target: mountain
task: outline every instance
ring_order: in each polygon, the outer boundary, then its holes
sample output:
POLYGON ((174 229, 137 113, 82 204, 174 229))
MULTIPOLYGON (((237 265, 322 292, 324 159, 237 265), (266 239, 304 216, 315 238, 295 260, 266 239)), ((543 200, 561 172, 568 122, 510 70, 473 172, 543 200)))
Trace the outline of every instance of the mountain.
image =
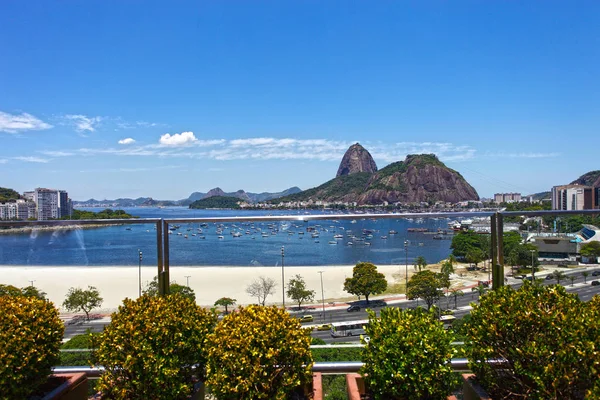
POLYGON ((280 197, 289 195, 301 192, 301 189, 297 187, 293 187, 280 192, 273 193, 269 192, 256 193, 246 192, 243 190, 239 190, 235 192, 230 192, 228 193, 217 187, 218 188, 211 189, 208 193, 194 192, 186 199, 178 201, 180 205, 189 205, 195 201, 214 196, 235 197, 251 203, 257 203, 266 201, 280 197))
POLYGON ((581 176, 577 179, 574 181, 570 183, 572 184, 577 184, 596 187, 600 187, 600 170, 594 170, 596 171, 591 171, 581 176))
POLYGON ((536 193, 529 195, 523 196, 526 198, 531 196, 534 201, 539 201, 546 200, 551 198, 551 193, 550 191, 546 191, 544 192, 536 193))
POLYGON ((337 177, 364 172, 369 173, 373 173, 377 171, 377 166, 370 153, 362 146, 358 142, 349 148, 344 155, 338 169, 336 176, 337 177))
POLYGON ((393 163, 374 173, 364 172, 357 172, 339 176, 317 187, 289 196, 278 199, 273 202, 296 201, 354 202, 360 205, 391 203, 414 203, 425 202, 434 203, 438 201, 455 203, 460 201, 473 200, 478 200, 479 196, 473 187, 457 172, 447 167, 433 154, 408 155, 404 161, 393 163))

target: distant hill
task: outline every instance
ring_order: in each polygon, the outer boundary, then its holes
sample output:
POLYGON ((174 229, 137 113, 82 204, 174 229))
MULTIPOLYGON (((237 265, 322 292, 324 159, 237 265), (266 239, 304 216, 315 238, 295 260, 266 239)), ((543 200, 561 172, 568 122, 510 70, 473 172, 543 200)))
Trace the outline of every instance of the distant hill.
MULTIPOLYGON (((455 203, 461 201, 478 200, 479 196, 473 187, 458 172, 446 167, 434 154, 422 154, 420 155, 408 155, 405 160, 393 163, 373 173, 367 172, 357 172, 341 175, 319 186, 293 195, 280 198, 271 202, 276 203, 291 201, 355 202, 360 205, 388 203, 413 203, 426 202, 433 203, 440 201, 455 203)), ((348 151, 356 152, 354 145, 348 151)), ((358 164, 365 165, 364 161, 357 160, 358 164)))
POLYGON ((594 170, 596 171, 591 171, 581 176, 577 179, 574 181, 570 183, 572 184, 577 184, 589 186, 600 187, 600 170, 594 170))
POLYGON ((0 202, 13 202, 16 200, 21 198, 20 194, 14 190, 13 189, 0 187, 0 202))
POLYGON ((178 205, 177 202, 169 200, 155 200, 150 197, 140 197, 135 199, 127 198, 120 198, 112 200, 105 199, 103 200, 90 199, 85 201, 73 201, 73 206, 84 207, 90 207, 96 205, 100 205, 110 207, 127 207, 150 206, 169 206, 178 205))
POLYGON ((529 195, 523 197, 532 197, 534 201, 539 201, 549 199, 551 198, 551 192, 549 191, 544 191, 546 192, 542 192, 529 195))
POLYGON ((301 189, 297 187, 293 187, 280 192, 276 192, 272 193, 268 192, 256 193, 246 192, 243 190, 239 190, 235 192, 224 192, 222 189, 218 188, 211 189, 208 193, 196 192, 193 193, 186 199, 178 201, 180 205, 189 205, 195 201, 198 200, 213 196, 218 196, 235 197, 250 203, 257 203, 262 202, 296 193, 301 192, 301 189))
POLYGON ((213 196, 198 200, 197 200, 190 204, 189 209, 206 209, 210 208, 229 209, 240 209, 239 203, 242 200, 236 197, 220 196, 213 196))

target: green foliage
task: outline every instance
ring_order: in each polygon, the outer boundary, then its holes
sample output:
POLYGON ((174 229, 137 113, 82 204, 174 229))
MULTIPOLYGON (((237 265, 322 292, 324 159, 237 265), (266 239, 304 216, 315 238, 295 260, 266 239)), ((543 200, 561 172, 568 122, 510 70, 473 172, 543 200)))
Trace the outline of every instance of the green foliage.
POLYGON ((21 197, 18 192, 12 189, 0 187, 0 202, 7 202, 14 201, 21 198, 21 197))
POLYGON ((455 376, 449 362, 455 352, 451 345, 453 338, 452 333, 445 330, 442 323, 438 321, 434 313, 419 308, 414 310, 403 310, 399 308, 383 308, 378 319, 373 311, 369 311, 370 322, 365 328, 371 342, 363 348, 363 366, 360 371, 365 377, 366 386, 376 399, 445 399, 455 385, 455 376))
POLYGON ((219 322, 214 332, 209 338, 209 361, 207 369, 207 383, 212 393, 218 399, 285 399, 288 393, 311 381, 312 356, 310 350, 310 330, 302 329, 299 321, 284 310, 274 307, 248 306, 228 315, 219 322))
POLYGON ((0 284, 0 296, 17 296, 34 297, 42 300, 46 300, 46 293, 33 286, 28 286, 21 289, 11 285, 0 284))
POLYGON ((95 343, 100 337, 102 333, 93 333, 88 330, 86 334, 80 334, 73 337, 61 346, 61 349, 91 349, 95 347, 95 343))
POLYGON ((361 355, 362 349, 359 347, 340 347, 333 346, 325 348, 315 348, 311 349, 312 354, 315 362, 324 362, 347 361, 361 361, 361 355))
POLYGON ((454 273, 453 263, 449 260, 442 262, 440 272, 444 275, 448 276, 453 273, 454 273))
POLYGON ((104 398, 117 399, 187 399, 193 392, 194 383, 204 379, 204 369, 207 362, 207 337, 216 324, 216 315, 198 306, 190 299, 180 295, 156 296, 143 295, 136 300, 125 299, 117 312, 112 314, 110 323, 102 333, 96 355, 98 363, 106 368, 97 385, 104 398), (194 365, 198 366, 194 373, 194 365))
POLYGON ((345 400, 348 398, 347 395, 346 382, 345 375, 322 375, 323 395, 325 400, 345 400))
POLYGON ((64 326, 59 317, 58 311, 51 302, 32 297, 18 296, 0 296, 0 399, 10 400, 27 398, 27 395, 35 391, 39 385, 43 384, 51 372, 51 367, 57 364, 59 360, 59 351, 64 330, 64 326))
POLYGON ((93 353, 97 346, 98 341, 101 337, 101 333, 91 333, 88 328, 87 333, 78 335, 75 336, 61 346, 61 350, 78 349, 91 349, 86 352, 61 352, 59 365, 64 366, 87 366, 95 362, 94 361, 93 353))
POLYGON ((457 234, 453 236, 451 245, 452 253, 455 257, 460 258, 465 258, 469 251, 479 250, 485 252, 489 246, 486 247, 487 243, 485 236, 478 234, 473 231, 462 231, 457 234))
POLYGON ((427 270, 426 270, 415 273, 410 279, 408 283, 407 296, 409 300, 421 298, 425 301, 429 310, 434 302, 440 298, 443 293, 441 288, 445 287, 444 277, 440 274, 427 270))
POLYGON ((95 212, 76 209, 73 209, 72 213, 70 217, 64 217, 61 219, 80 220, 107 219, 125 219, 136 218, 122 210, 118 210, 106 209, 97 213, 95 212))
POLYGON ((427 267, 427 263, 425 258, 422 256, 418 256, 415 260, 415 270, 421 271, 427 267))
POLYGON ((211 208, 228 209, 239 209, 240 207, 239 203, 243 201, 240 198, 227 196, 213 196, 206 198, 192 202, 189 207, 191 209, 207 209, 211 208))
POLYGON ((554 270, 551 275, 557 282, 559 285, 561 280, 566 279, 567 276, 566 275, 563 271, 555 270, 554 270))
MULTIPOLYGON (((190 299, 190 300, 195 301, 195 293, 192 289, 187 286, 172 282, 169 287, 169 295, 177 294, 190 299)), ((158 296, 159 292, 158 287, 158 280, 157 276, 154 276, 153 280, 148 283, 143 293, 152 296, 158 296)))
POLYGON ((214 306, 221 306, 225 307, 225 313, 228 313, 228 306, 231 306, 235 304, 237 300, 235 299, 230 298, 226 297, 223 297, 219 299, 214 303, 214 306))
POLYGON ((315 295, 315 291, 307 289, 305 281, 301 275, 298 274, 288 282, 287 293, 287 297, 293 300, 298 303, 298 307, 300 308, 302 303, 305 302, 312 301, 315 295))
POLYGON ((63 307, 68 310, 73 312, 84 311, 87 319, 89 320, 89 312, 93 309, 101 306, 103 299, 100 295, 99 291, 94 286, 88 286, 87 290, 79 288, 70 288, 63 303, 63 307))
POLYGON ((600 242, 598 241, 592 241, 581 245, 580 252, 581 255, 587 257, 600 257, 600 242))
POLYGON ((518 291, 506 286, 482 296, 479 305, 474 305, 466 334, 468 339, 466 349, 472 370, 494 398, 504 398, 509 395, 530 399, 582 399, 584 394, 600 377, 600 358, 598 354, 600 343, 600 320, 593 308, 579 300, 576 294, 567 293, 564 287, 535 285, 526 282, 518 291), (503 363, 493 364, 485 361, 493 359, 507 360, 503 363))
POLYGON ((374 264, 366 262, 359 262, 353 269, 353 276, 350 278, 346 278, 344 285, 344 290, 349 293, 358 296, 364 295, 368 304, 370 295, 372 294, 376 295, 385 291, 387 287, 387 282, 384 275, 381 273, 377 272, 377 268, 374 264))

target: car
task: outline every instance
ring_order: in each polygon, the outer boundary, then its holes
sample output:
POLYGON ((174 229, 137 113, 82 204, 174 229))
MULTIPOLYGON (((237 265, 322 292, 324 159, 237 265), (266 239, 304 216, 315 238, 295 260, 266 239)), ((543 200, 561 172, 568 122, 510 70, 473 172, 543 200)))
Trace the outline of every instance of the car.
POLYGON ((600 271, 596 270, 592 272, 592 276, 600 276, 600 271))
POLYGON ((600 286, 600 281, 596 280, 595 280, 591 282, 591 285, 594 286, 600 286))
POLYGON ((551 280, 555 278, 551 275, 546 275, 545 279, 547 280, 551 280))
POLYGON ((319 331, 329 331, 331 329, 331 325, 329 324, 324 324, 316 327, 316 330, 319 331))
POLYGON ((525 275, 517 275, 513 277, 516 279, 524 279, 525 277, 525 275))
POLYGON ((360 311, 360 307, 357 305, 352 305, 347 308, 347 312, 353 312, 357 311, 356 312, 360 311))
POLYGON ((303 315, 303 316, 299 318, 300 322, 310 322, 314 321, 314 317, 311 315, 303 315))

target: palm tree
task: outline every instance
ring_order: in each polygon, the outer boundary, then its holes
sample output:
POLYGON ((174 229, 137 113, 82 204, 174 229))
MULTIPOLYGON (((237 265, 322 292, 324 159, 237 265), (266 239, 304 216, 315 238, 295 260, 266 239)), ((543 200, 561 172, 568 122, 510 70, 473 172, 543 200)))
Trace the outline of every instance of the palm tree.
POLYGON ((559 284, 560 284, 560 280, 566 278, 566 276, 564 272, 558 270, 554 270, 552 274, 553 278, 558 281, 556 282, 559 284))
POLYGON ((575 285, 574 284, 575 279, 576 281, 576 277, 574 276, 570 276, 568 277, 571 282, 571 286, 575 285))
POLYGON ((454 298, 455 307, 454 307, 456 310, 457 306, 457 297, 459 296, 463 296, 464 294, 464 292, 462 290, 458 289, 451 289, 451 293, 454 298))
POLYGON ((589 276, 589 272, 588 271, 584 271, 580 274, 584 277, 584 284, 587 283, 587 277, 589 276))
POLYGON ((427 263, 424 257, 422 256, 418 256, 415 261, 415 270, 418 266, 418 270, 419 272, 427 267, 427 263))

